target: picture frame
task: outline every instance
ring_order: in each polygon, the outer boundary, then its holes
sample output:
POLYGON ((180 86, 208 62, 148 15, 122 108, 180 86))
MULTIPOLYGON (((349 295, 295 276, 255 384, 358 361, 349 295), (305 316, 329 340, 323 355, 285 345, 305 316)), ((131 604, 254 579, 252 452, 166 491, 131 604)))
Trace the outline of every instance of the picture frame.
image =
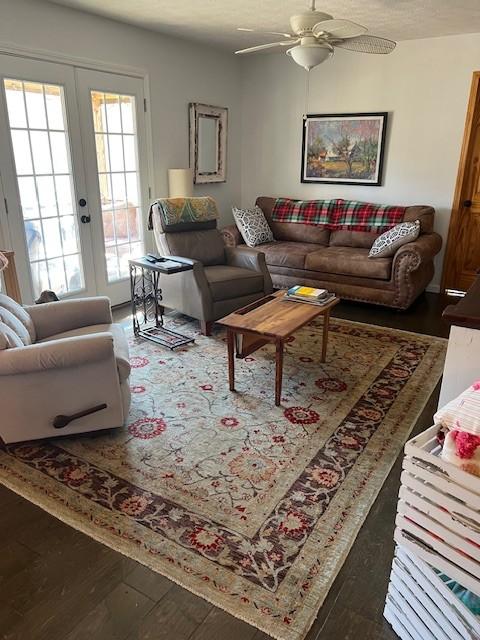
POLYGON ((190 167, 193 171, 193 179, 195 184, 206 184, 226 182, 226 175, 228 108, 215 106, 199 103, 189 103, 189 139, 190 167))
POLYGON ((304 119, 302 137, 301 183, 319 183, 376 186, 382 186, 388 112, 368 112, 370 113, 308 114, 304 119))

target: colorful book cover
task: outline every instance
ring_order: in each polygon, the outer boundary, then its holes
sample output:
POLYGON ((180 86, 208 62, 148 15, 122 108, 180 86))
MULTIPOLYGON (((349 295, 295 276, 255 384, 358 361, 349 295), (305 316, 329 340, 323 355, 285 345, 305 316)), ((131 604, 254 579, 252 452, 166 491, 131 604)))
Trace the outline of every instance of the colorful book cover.
POLYGON ((329 293, 326 289, 321 289, 297 285, 288 289, 288 296, 297 296, 302 297, 308 299, 318 299, 323 297, 329 293))

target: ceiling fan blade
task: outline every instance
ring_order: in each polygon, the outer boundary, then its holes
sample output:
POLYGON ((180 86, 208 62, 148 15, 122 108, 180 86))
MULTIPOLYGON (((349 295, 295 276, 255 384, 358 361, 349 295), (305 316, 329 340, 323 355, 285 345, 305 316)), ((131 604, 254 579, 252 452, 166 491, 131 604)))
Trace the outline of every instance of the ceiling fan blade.
POLYGON ((275 35, 282 36, 288 38, 295 38, 295 36, 289 33, 283 32, 263 31, 259 31, 254 29, 248 28, 237 28, 237 31, 262 34, 269 35, 275 35))
POLYGON ((235 54, 240 54, 251 53, 262 50, 276 47, 281 46, 290 46, 300 40, 289 40, 287 41, 283 41, 265 44, 251 47, 241 50, 235 51, 235 54))
POLYGON ((364 35, 355 38, 333 43, 333 46, 357 52, 372 54, 389 54, 396 48, 396 42, 376 36, 368 35, 364 35))
POLYGON ((331 19, 322 21, 314 25, 312 32, 314 36, 330 35, 336 38, 346 39, 356 37, 366 33, 367 28, 352 21, 339 19, 331 19))

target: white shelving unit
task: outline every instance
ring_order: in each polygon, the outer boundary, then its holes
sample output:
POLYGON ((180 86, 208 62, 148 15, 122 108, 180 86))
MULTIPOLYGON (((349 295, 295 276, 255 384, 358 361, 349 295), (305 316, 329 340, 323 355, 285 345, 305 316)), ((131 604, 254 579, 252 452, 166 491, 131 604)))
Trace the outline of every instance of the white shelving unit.
POLYGON ((401 640, 480 640, 480 619, 471 612, 446 585, 437 572, 443 573, 480 597, 480 479, 446 462, 439 456, 440 450, 437 440, 438 427, 434 426, 406 443, 394 536, 397 544, 386 601, 384 615, 401 640))

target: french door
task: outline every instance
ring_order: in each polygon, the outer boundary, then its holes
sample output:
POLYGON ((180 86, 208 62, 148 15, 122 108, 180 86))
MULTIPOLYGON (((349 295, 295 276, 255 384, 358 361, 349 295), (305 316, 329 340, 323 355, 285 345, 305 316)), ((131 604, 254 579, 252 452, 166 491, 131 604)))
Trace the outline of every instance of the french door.
POLYGON ((144 226, 142 212, 148 197, 143 88, 143 81, 138 78, 82 69, 67 65, 2 55, 0 59, 1 77, 0 122, 0 170, 8 212, 6 225, 12 247, 16 253, 22 297, 31 302, 43 289, 52 289, 62 297, 106 294, 114 305, 129 300, 128 258, 143 254, 144 226))

